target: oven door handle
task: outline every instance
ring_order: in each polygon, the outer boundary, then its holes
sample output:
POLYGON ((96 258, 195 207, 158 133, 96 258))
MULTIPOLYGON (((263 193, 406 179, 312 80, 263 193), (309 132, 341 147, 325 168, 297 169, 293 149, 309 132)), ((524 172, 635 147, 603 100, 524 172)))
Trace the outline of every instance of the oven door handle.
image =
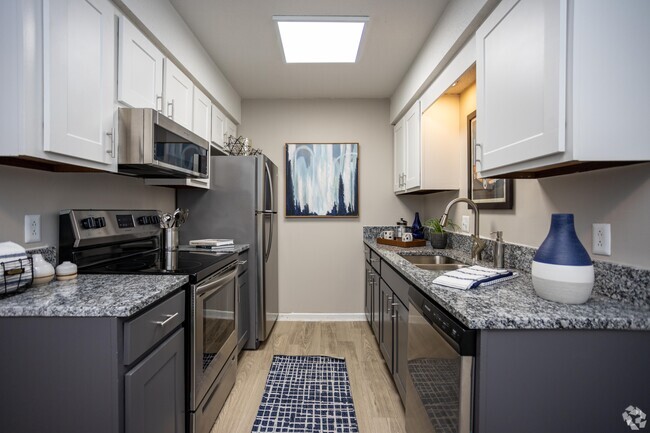
POLYGON ((231 280, 236 276, 240 262, 239 261, 235 261, 217 274, 217 275, 205 283, 197 287, 195 294, 197 296, 213 290, 222 286, 224 282, 231 280))

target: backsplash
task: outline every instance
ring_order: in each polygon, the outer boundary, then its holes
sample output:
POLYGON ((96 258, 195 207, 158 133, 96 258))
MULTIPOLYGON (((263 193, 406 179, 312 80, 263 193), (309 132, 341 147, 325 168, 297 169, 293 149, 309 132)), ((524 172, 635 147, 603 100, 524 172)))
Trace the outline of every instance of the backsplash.
POLYGON ((57 266, 57 256, 56 247, 44 246, 46 247, 40 247, 31 249, 27 249, 27 253, 31 255, 37 254, 41 254, 44 260, 51 264, 55 267, 57 266))
MULTIPOLYGON (((646 306, 650 308, 650 270, 643 269, 601 261, 593 260, 595 277, 594 292, 625 303, 640 307, 646 306)), ((530 247, 505 242, 504 257, 505 267, 530 273, 533 259, 537 249, 530 247)), ((469 252, 471 248, 471 239, 469 235, 452 232, 448 232, 448 249, 455 249, 469 252)), ((364 238, 376 239, 383 230, 394 230, 396 226, 364 226, 363 231, 364 238)), ((484 261, 492 262, 494 241, 486 238, 487 243, 482 257, 484 261)), ((425 238, 428 238, 428 231, 425 227, 425 238)))

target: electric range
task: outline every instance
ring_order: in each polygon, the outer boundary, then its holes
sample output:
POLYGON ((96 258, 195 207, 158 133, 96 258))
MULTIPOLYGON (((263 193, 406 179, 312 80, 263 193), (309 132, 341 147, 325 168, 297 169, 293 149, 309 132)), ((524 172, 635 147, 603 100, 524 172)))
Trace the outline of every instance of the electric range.
POLYGON ((132 274, 137 275, 156 274, 189 275, 189 286, 187 290, 188 320, 184 325, 189 331, 189 341, 186 362, 189 381, 188 388, 187 412, 189 416, 189 431, 193 433, 209 433, 235 382, 237 366, 237 322, 239 314, 239 298, 238 269, 240 264, 235 253, 219 253, 196 251, 167 251, 162 247, 159 212, 155 210, 66 210, 59 213, 59 261, 69 260, 77 264, 79 273, 94 274, 132 274))

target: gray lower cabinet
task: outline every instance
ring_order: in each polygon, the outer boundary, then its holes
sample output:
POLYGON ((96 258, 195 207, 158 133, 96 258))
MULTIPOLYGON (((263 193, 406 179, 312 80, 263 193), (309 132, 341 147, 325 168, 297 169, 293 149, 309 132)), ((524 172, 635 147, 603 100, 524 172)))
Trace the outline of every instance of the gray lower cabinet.
POLYGON ((393 379, 403 402, 405 401, 406 383, 408 375, 407 355, 408 343, 408 308, 398 299, 393 307, 393 369, 392 371, 393 379))
POLYGON ((409 284, 400 275, 384 262, 379 259, 378 255, 366 247, 365 256, 365 269, 366 273, 364 295, 365 299, 364 306, 366 317, 372 329, 387 366, 393 377, 394 382, 402 400, 405 401, 405 384, 408 373, 407 368, 408 322, 408 294, 409 284))
POLYGON ((107 317, 0 317, 0 431, 27 433, 37 432, 94 433, 180 433, 185 431, 185 327, 185 291, 183 290, 159 302, 155 305, 129 318, 107 317))
POLYGON ((250 290, 248 266, 248 251, 244 251, 238 255, 238 260, 246 263, 240 266, 238 278, 237 305, 238 309, 236 313, 237 319, 237 334, 238 338, 237 347, 237 353, 239 353, 248 341, 250 333, 250 290))
POLYGON ((366 272, 364 298, 364 311, 368 322, 372 327, 373 321, 373 317, 376 313, 374 312, 377 311, 373 308, 374 296, 374 287, 377 283, 377 277, 375 272, 367 261, 365 266, 366 272))
POLYGON ((379 344, 380 340, 380 317, 381 307, 379 278, 380 274, 380 258, 376 253, 368 249, 366 256, 367 262, 370 266, 370 271, 371 283, 370 287, 371 309, 371 326, 376 339, 379 344))
POLYGON ((388 367, 392 374, 393 368, 392 362, 393 358, 393 322, 392 315, 393 293, 391 289, 387 285, 384 280, 380 278, 379 280, 380 292, 380 309, 379 316, 380 324, 379 343, 380 349, 388 367))
POLYGON ((125 433, 184 433, 185 427, 185 395, 184 328, 177 331, 148 356, 129 371, 125 376, 125 433))

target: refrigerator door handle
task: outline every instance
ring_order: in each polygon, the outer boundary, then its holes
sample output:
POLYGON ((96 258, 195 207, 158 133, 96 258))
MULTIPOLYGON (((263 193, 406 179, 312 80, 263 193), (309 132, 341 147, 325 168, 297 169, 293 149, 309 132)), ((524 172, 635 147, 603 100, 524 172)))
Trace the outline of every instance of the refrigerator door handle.
POLYGON ((275 211, 274 206, 273 183, 273 182, 270 169, 268 165, 269 164, 265 162, 265 170, 267 175, 268 183, 268 187, 270 194, 270 199, 271 207, 270 209, 266 209, 266 211, 270 211, 273 212, 275 211))
POLYGON ((274 214, 270 212, 270 228, 268 244, 267 245, 264 256, 264 260, 265 264, 267 262, 270 255, 271 249, 273 242, 273 236, 274 218, 274 214))

